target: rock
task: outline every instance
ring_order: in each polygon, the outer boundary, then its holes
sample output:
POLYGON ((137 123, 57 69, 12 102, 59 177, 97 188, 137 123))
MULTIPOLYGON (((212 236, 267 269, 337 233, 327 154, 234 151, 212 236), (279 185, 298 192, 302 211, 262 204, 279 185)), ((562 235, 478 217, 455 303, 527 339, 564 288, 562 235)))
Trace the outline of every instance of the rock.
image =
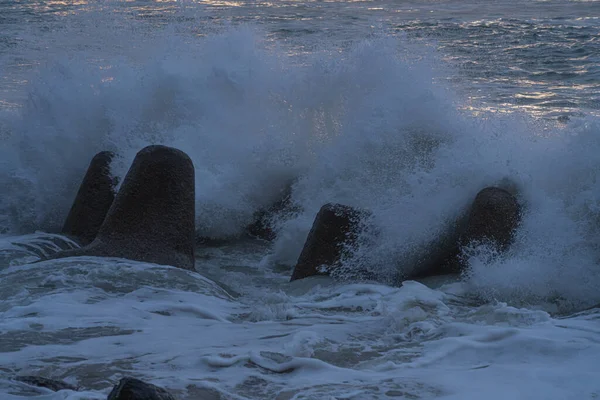
POLYGON ((247 227, 247 233, 251 236, 255 238, 270 241, 274 240, 276 236, 270 221, 271 215, 268 211, 262 210, 255 214, 256 221, 247 227))
POLYGON ((520 205, 514 195, 507 190, 496 187, 487 187, 478 193, 471 207, 465 232, 461 241, 464 246, 474 242, 481 241, 487 241, 493 243, 500 251, 504 251, 509 247, 513 240, 514 233, 520 223, 521 211, 520 205))
POLYGON ((17 376, 14 380, 33 386, 39 387, 46 388, 55 392, 63 390, 68 390, 77 391, 77 388, 65 382, 59 380, 55 380, 47 378, 35 376, 17 376))
POLYGON ((108 396, 107 400, 174 400, 176 399, 164 389, 154 385, 146 383, 140 380, 130 377, 123 377, 120 381, 112 390, 108 396))
POLYGON ((103 151, 94 156, 89 166, 62 230, 62 233, 77 240, 82 245, 86 245, 92 242, 96 236, 115 198, 115 188, 119 180, 110 176, 110 164, 114 156, 113 152, 103 151))
MULTIPOLYGON (((469 210, 440 231, 440 236, 434 241, 418 247, 399 264, 398 280, 415 279, 460 272, 463 267, 461 256, 461 248, 474 242, 490 242, 501 251, 505 251, 513 241, 514 232, 520 222, 521 209, 516 197, 508 190, 498 187, 487 187, 478 193, 469 210)), ((360 221, 364 219, 365 213, 346 206, 335 204, 327 204, 321 208, 314 222, 292 276, 291 281, 317 275, 326 275, 338 266, 345 250, 355 242, 360 221)), ((507 187, 516 190, 516 186, 506 183, 507 187)))
POLYGON ((292 204, 292 185, 290 184, 280 191, 280 199, 267 208, 259 211, 254 215, 255 221, 245 229, 250 236, 257 238, 270 241, 274 240, 276 236, 274 229, 272 220, 274 216, 287 210, 293 212, 294 210, 292 204))
POLYGON ((465 231, 467 216, 463 215, 441 228, 438 238, 420 247, 404 261, 400 267, 400 281, 411 279, 420 279, 434 276, 458 273, 461 267, 459 262, 460 248, 460 239, 465 231))
POLYGON ((182 151, 165 146, 156 145, 143 148, 137 155, 94 241, 86 247, 57 254, 54 258, 85 256, 116 257, 158 264, 170 265, 185 269, 194 270, 195 210, 195 194, 194 167, 190 158, 182 151))
POLYGON ((330 271, 338 266, 346 250, 356 242, 360 222, 367 216, 366 211, 360 211, 344 205, 330 203, 323 206, 318 213, 305 243, 304 247, 292 274, 291 281, 317 275, 328 275, 330 271))
POLYGON ((514 233, 520 221, 520 206, 516 199, 515 195, 518 191, 517 185, 508 180, 504 180, 499 183, 502 187, 486 187, 478 193, 471 206, 466 213, 444 229, 437 240, 419 249, 400 266, 400 272, 401 280, 412 279, 419 279, 439 275, 459 273, 465 266, 461 254, 463 247, 475 242, 486 242, 491 243, 500 251, 505 251, 512 242, 514 233))
POLYGON ((226 237, 216 238, 204 236, 197 235, 195 239, 196 245, 200 246, 209 247, 219 247, 231 245, 238 237, 226 237))

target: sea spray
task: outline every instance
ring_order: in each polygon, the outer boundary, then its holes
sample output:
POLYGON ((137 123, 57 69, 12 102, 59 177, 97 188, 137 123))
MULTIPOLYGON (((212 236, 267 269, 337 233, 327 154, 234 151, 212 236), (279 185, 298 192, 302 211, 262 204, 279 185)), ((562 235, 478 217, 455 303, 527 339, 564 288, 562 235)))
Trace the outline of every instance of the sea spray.
POLYGON ((467 281, 487 298, 508 299, 560 298, 575 304, 592 305, 600 301, 598 267, 598 188, 596 183, 598 121, 593 117, 558 126, 517 114, 471 113, 462 109, 466 102, 443 83, 438 72, 446 67, 437 55, 402 38, 375 38, 352 46, 346 51, 321 51, 290 58, 285 49, 268 41, 264 33, 244 26, 206 37, 192 38, 167 31, 150 46, 143 29, 118 36, 137 50, 131 58, 107 48, 97 60, 91 60, 85 49, 71 55, 58 54, 38 68, 28 87, 27 99, 19 110, 3 114, 0 183, 7 193, 0 200, 0 219, 3 232, 56 231, 62 224, 90 158, 100 150, 113 150, 118 156, 112 166, 114 175, 122 177, 137 150, 149 144, 165 144, 188 152, 196 167, 197 234, 218 238, 239 236, 257 211, 273 203, 283 187, 293 180, 292 202, 301 212, 284 213, 276 224, 278 236, 268 262, 294 265, 318 208, 330 201, 372 210, 377 240, 367 240, 354 261, 384 278, 395 277, 409 255, 425 250, 465 209, 480 189, 507 179, 514 181, 526 210, 513 247, 505 257, 472 257, 467 281))

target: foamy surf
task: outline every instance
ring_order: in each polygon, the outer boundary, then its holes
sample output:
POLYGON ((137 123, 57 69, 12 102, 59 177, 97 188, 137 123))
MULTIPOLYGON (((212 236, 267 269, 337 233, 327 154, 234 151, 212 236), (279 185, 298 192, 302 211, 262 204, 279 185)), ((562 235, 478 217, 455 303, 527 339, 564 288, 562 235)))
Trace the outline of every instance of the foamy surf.
MULTIPOLYGON (((33 389, 10 381, 13 373, 46 375, 84 388, 89 392, 45 394, 38 392, 34 399, 102 398, 97 392, 106 393, 115 373, 135 375, 166 387, 182 398, 240 398, 391 398, 407 396, 418 398, 477 398, 483 394, 496 398, 524 398, 542 393, 549 398, 588 398, 598 389, 594 384, 598 330, 598 309, 556 319, 544 311, 513 307, 503 303, 482 303, 470 295, 465 283, 451 283, 434 290, 414 281, 397 288, 375 284, 345 284, 320 282, 301 295, 288 283, 255 290, 245 285, 245 294, 233 296, 216 283, 189 271, 113 259, 75 258, 10 268, 2 272, 3 309, 1 323, 4 369, 1 389, 15 398, 27 398, 33 389)), ((222 276, 224 282, 239 284, 222 276)))
MULTIPOLYGON (((527 72, 529 47, 511 47, 496 40, 496 29, 516 40, 532 30, 543 36, 559 29, 552 18, 539 26, 525 14, 526 22, 463 18, 452 4, 445 4, 448 22, 431 24, 426 19, 430 5, 414 4, 397 15, 417 14, 425 19, 398 26, 407 31, 431 30, 439 39, 392 35, 384 28, 371 31, 372 16, 392 15, 393 4, 360 15, 333 2, 346 24, 313 18, 311 32, 297 31, 302 21, 274 22, 285 7, 268 9, 247 7, 230 8, 268 22, 262 28, 201 25, 212 12, 157 6, 138 19, 112 12, 109 5, 91 11, 75 9, 69 27, 48 30, 33 23, 30 36, 22 34, 12 54, 0 46, 2 69, 17 81, 12 58, 34 59, 25 83, 0 117, 0 342, 3 364, 0 373, 0 397, 10 399, 103 399, 121 376, 132 375, 168 389, 181 399, 266 399, 505 398, 592 399, 600 394, 597 375, 600 270, 598 266, 598 117, 584 107, 593 103, 593 48, 594 27, 585 18, 576 23, 561 14, 565 37, 556 39, 556 48, 576 41, 583 49, 570 47, 564 51, 575 59, 561 69, 579 68, 581 78, 565 76, 555 94, 546 102, 534 93, 515 95, 520 86, 529 93, 554 78, 544 71, 527 72), (74 242, 50 232, 59 232, 90 158, 103 149, 117 153, 111 172, 122 179, 136 152, 150 143, 173 146, 190 154, 196 169, 196 226, 199 236, 230 240, 240 235, 258 211, 270 206, 290 186, 294 212, 273 215, 276 242, 234 241, 216 248, 197 248, 196 272, 126 260, 84 257, 27 264, 74 242), (463 276, 434 278, 392 286, 406 260, 444 232, 446 224, 461 214, 481 187, 512 181, 525 211, 512 248, 502 256, 483 246, 464 249, 470 267, 463 276), (330 201, 371 210, 374 229, 362 236, 360 251, 347 261, 339 277, 287 282, 317 211, 330 201), (455 58, 481 63, 492 78, 469 86, 472 69, 456 69, 439 45, 459 48, 479 34, 506 54, 517 89, 500 88, 502 66, 469 49, 455 58), (36 375, 65 380, 81 390, 53 393, 13 380, 16 375, 36 375), (545 107, 550 115, 568 112, 570 119, 540 120, 527 115, 532 104, 545 107), (354 273, 359 266, 380 279, 378 283, 357 281, 354 273), (494 104, 496 89, 500 99, 518 98, 514 104, 494 104), (584 100, 568 96, 573 80, 584 100), (269 31, 273 22, 293 33, 269 31), (146 22, 157 16, 162 29, 146 22)), ((228 16, 229 5, 212 5, 228 16)), ((305 6, 301 12, 314 17, 314 10, 305 6)), ((494 4, 493 13, 510 6, 494 4)), ((546 62, 560 56, 544 53, 546 62)))

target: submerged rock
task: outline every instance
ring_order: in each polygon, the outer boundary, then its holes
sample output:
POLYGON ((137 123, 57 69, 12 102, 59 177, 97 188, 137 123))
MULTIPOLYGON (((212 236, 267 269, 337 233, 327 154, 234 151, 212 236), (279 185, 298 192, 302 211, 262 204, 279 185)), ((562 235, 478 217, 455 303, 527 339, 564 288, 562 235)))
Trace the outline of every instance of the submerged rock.
POLYGON ((83 179, 76 197, 62 229, 62 234, 66 235, 75 239, 82 245, 86 245, 92 242, 96 236, 115 198, 115 190, 118 180, 110 176, 110 164, 114 156, 113 152, 103 151, 94 156, 83 179))
POLYGON ((176 399, 164 389, 154 385, 146 383, 138 379, 130 377, 126 377, 121 379, 119 383, 114 387, 108 396, 107 400, 174 400, 176 399))
POLYGON ((509 247, 513 240, 514 233, 520 223, 521 213, 521 208, 515 196, 508 191, 497 187, 487 187, 478 193, 471 207, 465 233, 462 240, 462 245, 467 245, 474 242, 485 241, 493 243, 499 250, 504 251, 509 247))
POLYGON ((292 274, 291 281, 317 275, 327 275, 340 264, 344 252, 354 245, 356 241, 361 220, 368 214, 364 211, 360 211, 348 206, 330 203, 323 206, 318 213, 305 243, 304 247, 292 274))
POLYGON ((194 270, 195 212, 195 196, 194 167, 190 158, 182 151, 165 146, 155 145, 142 149, 137 155, 94 241, 90 244, 80 249, 59 253, 54 258, 82 256, 116 257, 159 264, 170 265, 190 270, 194 270))
POLYGON ((56 392, 62 390, 69 390, 76 391, 77 388, 63 381, 46 378, 42 377, 34 376, 18 376, 14 380, 33 386, 45 388, 56 392))

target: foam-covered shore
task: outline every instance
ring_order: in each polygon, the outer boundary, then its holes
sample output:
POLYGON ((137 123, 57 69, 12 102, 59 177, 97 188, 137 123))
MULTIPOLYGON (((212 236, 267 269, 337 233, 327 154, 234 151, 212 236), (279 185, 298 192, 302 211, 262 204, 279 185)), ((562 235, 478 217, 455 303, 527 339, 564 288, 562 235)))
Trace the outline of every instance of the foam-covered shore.
POLYGON ((482 303, 471 297, 463 283, 447 282, 436 290, 412 281, 398 288, 372 284, 336 284, 328 278, 287 283, 288 275, 262 267, 259 248, 254 248, 254 262, 248 257, 242 270, 226 266, 236 255, 226 249, 206 251, 197 268, 215 281, 185 270, 115 259, 73 258, 5 268, 0 273, 3 310, 1 319, 3 366, 0 389, 17 400, 33 389, 10 379, 16 375, 39 375, 66 380, 83 391, 36 395, 41 399, 104 398, 119 376, 131 374, 167 388, 181 399, 193 399, 211 392, 224 399, 259 398, 319 398, 330 396, 362 399, 407 396, 430 398, 530 398, 541 394, 548 399, 588 398, 599 389, 594 378, 600 332, 597 327, 598 309, 554 319, 546 311, 513 307, 503 303, 482 303))

